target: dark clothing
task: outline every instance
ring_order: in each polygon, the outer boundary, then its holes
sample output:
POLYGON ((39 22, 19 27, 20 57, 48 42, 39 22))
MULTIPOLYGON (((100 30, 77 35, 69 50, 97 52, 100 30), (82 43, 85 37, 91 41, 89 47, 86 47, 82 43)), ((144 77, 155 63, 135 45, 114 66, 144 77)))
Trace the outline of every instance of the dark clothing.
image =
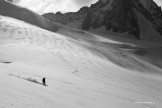
POLYGON ((42 80, 43 84, 46 85, 45 76, 42 80))

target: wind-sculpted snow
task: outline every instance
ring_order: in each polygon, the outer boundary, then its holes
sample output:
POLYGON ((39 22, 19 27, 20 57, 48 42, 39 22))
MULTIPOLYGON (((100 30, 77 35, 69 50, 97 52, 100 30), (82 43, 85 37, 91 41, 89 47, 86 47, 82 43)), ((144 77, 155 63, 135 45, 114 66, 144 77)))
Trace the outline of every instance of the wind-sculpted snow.
POLYGON ((83 33, 83 38, 80 34, 66 32, 66 33, 59 34, 51 32, 9 17, 0 16, 0 107, 5 108, 78 108, 160 108, 162 105, 162 93, 161 69, 141 59, 129 52, 121 49, 122 43, 113 41, 96 36, 93 38, 86 38, 86 36, 94 36, 89 34, 83 33), (47 77, 46 81, 49 86, 45 87, 37 83, 41 83, 42 77, 47 77))
MULTIPOLYGON (((128 44, 124 44, 124 43, 111 40, 106 39, 99 36, 97 36, 87 32, 83 32, 75 30, 65 29, 61 29, 63 30, 58 31, 62 34, 72 38, 76 40, 81 40, 80 44, 87 49, 92 52, 93 52, 93 54, 97 55, 105 59, 107 59, 120 66, 128 69, 139 70, 137 71, 148 72, 146 73, 151 72, 152 74, 152 71, 161 74, 161 70, 157 69, 156 67, 152 66, 148 63, 143 61, 144 60, 135 56, 136 54, 129 53, 129 51, 125 51, 125 49, 136 50, 137 50, 136 52, 141 49, 143 52, 147 50, 148 49, 137 47, 134 45, 128 44)), ((159 61, 161 61, 160 59, 159 61)))

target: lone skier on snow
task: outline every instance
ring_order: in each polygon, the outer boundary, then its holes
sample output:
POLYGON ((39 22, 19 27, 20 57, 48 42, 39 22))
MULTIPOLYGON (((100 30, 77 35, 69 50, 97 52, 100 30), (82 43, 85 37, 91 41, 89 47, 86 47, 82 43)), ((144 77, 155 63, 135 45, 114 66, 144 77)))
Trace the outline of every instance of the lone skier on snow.
POLYGON ((45 78, 46 80, 45 76, 42 80, 44 86, 45 85, 46 87, 46 83, 45 78))

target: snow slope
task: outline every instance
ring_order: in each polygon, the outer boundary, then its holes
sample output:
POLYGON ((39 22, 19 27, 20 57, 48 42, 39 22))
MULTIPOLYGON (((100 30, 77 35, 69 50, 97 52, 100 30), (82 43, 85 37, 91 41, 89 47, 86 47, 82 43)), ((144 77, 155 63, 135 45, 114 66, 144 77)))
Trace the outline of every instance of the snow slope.
POLYGON ((154 65, 141 59, 137 56, 119 48, 125 44, 117 42, 97 36, 84 33, 80 35, 74 32, 74 34, 67 33, 67 36, 47 31, 37 27, 9 17, 0 16, 0 108, 161 108, 162 104, 162 90, 161 69, 154 65), (48 86, 46 87, 41 84, 41 80, 45 75, 48 86))

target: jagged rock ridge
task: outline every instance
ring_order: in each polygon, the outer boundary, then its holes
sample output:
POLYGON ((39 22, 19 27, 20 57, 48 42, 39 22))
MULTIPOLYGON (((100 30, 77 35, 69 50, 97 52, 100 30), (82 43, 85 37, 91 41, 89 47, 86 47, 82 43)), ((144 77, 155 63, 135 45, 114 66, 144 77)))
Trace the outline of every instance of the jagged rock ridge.
POLYGON ((108 31, 112 31, 118 33, 127 33, 128 35, 132 35, 138 39, 142 39, 152 41, 162 41, 162 12, 160 7, 152 0, 99 0, 99 1, 89 7, 85 7, 81 8, 78 12, 72 12, 63 14, 59 12, 55 14, 51 13, 44 14, 43 16, 48 19, 52 21, 55 21, 63 23, 69 25, 67 24, 74 22, 79 21, 82 23, 79 25, 81 29, 86 30, 95 29, 103 27, 108 31))
POLYGON ((59 23, 66 24, 72 22, 75 20, 77 20, 84 19, 89 9, 88 7, 84 7, 82 8, 77 12, 71 12, 63 14, 60 12, 55 13, 57 14, 52 13, 48 13, 43 15, 44 17, 52 21, 61 22, 59 23))

